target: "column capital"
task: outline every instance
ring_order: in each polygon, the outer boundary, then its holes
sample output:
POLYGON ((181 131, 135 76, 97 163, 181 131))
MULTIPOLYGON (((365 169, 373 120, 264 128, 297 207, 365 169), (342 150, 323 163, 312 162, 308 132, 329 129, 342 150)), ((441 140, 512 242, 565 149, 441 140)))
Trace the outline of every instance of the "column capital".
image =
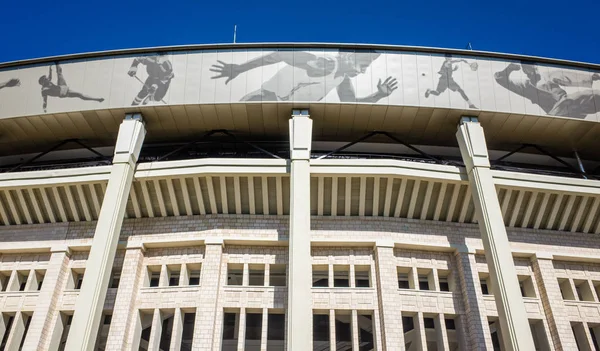
POLYGON ((60 245, 55 245, 50 248, 50 252, 53 253, 59 253, 63 252, 68 256, 72 255, 71 254, 71 250, 69 246, 64 244, 58 244, 60 245))
POLYGON ((208 237, 204 240, 204 244, 207 245, 219 245, 224 246, 224 242, 223 238, 212 237, 208 237))
POLYGON ((291 160, 309 160, 310 158, 312 137, 312 120, 311 120, 307 110, 293 110, 292 117, 289 122, 290 146, 290 156, 291 160))
POLYGON ((535 252, 535 253, 532 257, 532 259, 540 259, 549 260, 553 260, 553 254, 546 252, 535 252))
POLYGON ((471 117, 463 117, 458 127, 456 135, 463 160, 469 174, 474 167, 480 167, 489 168, 490 166, 488 152, 483 129, 479 123, 471 117))
POLYGON ((389 239, 377 239, 375 243, 375 247, 377 248, 381 247, 382 248, 394 248, 395 246, 395 244, 393 240, 389 239))
POLYGON ((122 163, 126 163, 133 167, 134 167, 137 162, 139 156, 146 132, 145 125, 141 114, 137 113, 138 114, 127 114, 120 126, 114 153, 113 164, 122 163))

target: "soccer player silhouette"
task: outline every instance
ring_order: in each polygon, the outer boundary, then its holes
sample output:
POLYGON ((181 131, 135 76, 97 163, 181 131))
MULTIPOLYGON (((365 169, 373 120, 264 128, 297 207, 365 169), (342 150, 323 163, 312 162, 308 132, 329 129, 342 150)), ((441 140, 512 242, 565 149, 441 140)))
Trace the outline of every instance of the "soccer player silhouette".
POLYGON ((528 99, 533 103, 539 105, 548 115, 581 118, 585 118, 589 114, 597 113, 594 100, 600 98, 600 95, 596 94, 591 89, 587 89, 572 93, 568 93, 561 87, 566 86, 581 86, 591 88, 594 81, 600 80, 600 76, 598 73, 590 74, 589 78, 574 80, 569 79, 569 77, 560 73, 554 74, 548 74, 549 79, 543 79, 538 69, 534 64, 524 63, 519 64, 515 63, 511 63, 503 70, 495 73, 495 78, 497 83, 507 89, 523 97, 528 99), (511 73, 515 72, 521 69, 527 78, 524 80, 511 77, 511 73))
POLYGON ((145 105, 150 101, 161 101, 164 97, 174 76, 172 65, 170 61, 163 55, 157 55, 155 56, 139 57, 134 59, 128 72, 129 76, 137 78, 137 68, 139 64, 145 65, 148 76, 145 82, 143 82, 143 87, 134 99, 132 103, 133 106, 142 104, 145 105))
POLYGON ((57 80, 57 84, 52 83, 52 66, 49 67, 49 72, 48 76, 45 75, 40 77, 38 81, 41 86, 41 92, 43 100, 43 110, 46 112, 48 96, 62 98, 78 98, 85 101, 92 101, 103 102, 105 98, 96 98, 85 95, 70 88, 67 84, 62 72, 61 66, 56 62, 57 80))
POLYGON ((250 60, 242 64, 230 64, 219 60, 210 70, 218 74, 212 79, 226 78, 225 85, 240 74, 258 67, 284 62, 286 66, 282 68, 269 80, 263 83, 261 88, 242 97, 240 101, 320 101, 333 89, 337 90, 340 101, 345 102, 359 102, 374 103, 387 96, 397 89, 397 80, 389 76, 383 82, 379 79, 376 92, 364 97, 356 97, 351 78, 363 73, 380 54, 376 53, 360 53, 340 52, 335 57, 319 56, 307 52, 293 51, 279 51, 250 60))
POLYGON ((475 109, 477 108, 472 102, 463 90, 453 78, 453 72, 459 69, 459 66, 454 64, 462 63, 469 64, 472 70, 477 70, 477 63, 475 62, 470 63, 464 59, 452 59, 452 55, 446 54, 445 59, 438 73, 440 75, 438 84, 435 90, 427 89, 424 96, 427 98, 431 95, 437 96, 449 89, 460 94, 464 100, 468 103, 469 107, 475 109))

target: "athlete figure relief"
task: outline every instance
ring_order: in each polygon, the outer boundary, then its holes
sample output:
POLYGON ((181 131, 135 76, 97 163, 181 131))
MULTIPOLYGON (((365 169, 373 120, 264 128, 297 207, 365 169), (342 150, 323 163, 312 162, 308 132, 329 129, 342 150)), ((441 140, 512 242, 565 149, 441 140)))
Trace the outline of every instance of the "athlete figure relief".
POLYGON ((19 86, 20 84, 20 80, 16 78, 12 78, 7 81, 3 82, 0 82, 0 89, 11 87, 19 86))
POLYGON ((519 64, 515 63, 511 63, 503 70, 495 73, 495 78, 498 84, 511 91, 530 100, 531 102, 539 105, 548 115, 580 118, 584 118, 589 114, 596 114, 594 99, 600 97, 590 89, 580 91, 572 93, 567 93, 561 86, 578 86, 591 88, 593 82, 600 79, 600 74, 596 73, 591 75, 590 79, 578 80, 572 80, 567 75, 563 75, 559 72, 551 73, 548 79, 543 79, 538 69, 534 64, 524 63, 519 64), (527 78, 524 80, 511 77, 511 73, 522 70, 527 78))
POLYGON ((134 99, 131 105, 135 106, 141 104, 145 105, 150 101, 162 101, 165 103, 163 99, 167 92, 171 81, 174 77, 173 67, 170 61, 163 55, 140 57, 134 59, 128 72, 129 76, 134 77, 143 84, 143 87, 134 99), (137 76, 137 69, 139 64, 145 65, 148 76, 145 82, 142 82, 137 76))
POLYGON ((451 54, 446 54, 445 59, 438 73, 440 75, 438 84, 435 90, 427 89, 424 96, 427 98, 431 95, 438 96, 448 89, 455 92, 458 92, 468 104, 470 108, 475 109, 477 108, 472 102, 463 90, 453 78, 453 72, 459 69, 458 63, 463 63, 468 64, 473 71, 477 70, 478 66, 476 62, 469 63, 466 59, 452 59, 451 54))
POLYGON ((255 68, 283 62, 288 64, 281 69, 269 80, 263 83, 261 88, 242 97, 241 101, 321 101, 331 90, 336 89, 341 102, 343 101, 374 103, 387 96, 397 89, 397 80, 390 76, 383 81, 379 79, 377 86, 377 92, 364 97, 356 97, 351 78, 363 73, 380 54, 370 53, 366 55, 341 52, 334 57, 317 56, 311 53, 303 52, 282 51, 272 53, 249 61, 242 64, 231 64, 218 60, 218 64, 213 65, 210 71, 218 74, 211 79, 226 78, 225 85, 235 78, 240 74, 255 68))
POLYGON ((46 112, 48 96, 62 98, 78 98, 85 101, 92 101, 103 102, 105 98, 97 98, 86 95, 71 89, 67 84, 62 72, 61 66, 57 63, 55 63, 57 74, 57 84, 52 83, 52 66, 49 67, 49 74, 41 76, 38 81, 41 86, 41 93, 43 100, 43 110, 46 112))

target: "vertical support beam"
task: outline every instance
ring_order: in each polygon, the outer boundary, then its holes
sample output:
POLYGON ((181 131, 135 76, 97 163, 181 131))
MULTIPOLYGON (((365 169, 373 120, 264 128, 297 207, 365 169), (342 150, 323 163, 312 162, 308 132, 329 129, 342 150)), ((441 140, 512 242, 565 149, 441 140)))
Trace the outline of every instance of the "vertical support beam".
POLYGON ((134 341, 132 332, 138 319, 139 312, 135 309, 136 293, 139 289, 144 279, 138 279, 144 274, 143 269, 144 248, 142 243, 130 241, 128 242, 125 254, 117 294, 107 341, 108 349, 120 350, 131 349, 134 341))
POLYGON ((247 317, 246 308, 242 307, 240 310, 238 328, 238 341, 237 350, 240 351, 244 351, 245 346, 246 332, 246 319, 247 317))
POLYGON ((68 247, 63 245, 51 248, 52 251, 44 279, 34 311, 28 332, 23 347, 24 350, 46 350, 49 342, 49 337, 52 333, 52 321, 57 309, 58 301, 62 293, 63 282, 68 277, 68 265, 70 252, 68 247))
POLYGON ((546 255, 539 253, 531 259, 533 270, 538 287, 541 302, 546 315, 550 332, 548 336, 557 351, 570 350, 576 350, 577 346, 569 320, 569 318, 558 283, 551 255, 546 255))
POLYGON ((289 248, 288 303, 288 327, 287 350, 291 351, 312 350, 312 331, 311 327, 312 315, 310 232, 310 156, 312 137, 312 121, 309 117, 307 111, 299 111, 295 110, 289 123, 291 160, 290 189, 290 215, 289 248))
POLYGON ((171 335, 172 335, 169 350, 180 350, 181 346, 183 329, 184 315, 180 308, 176 308, 174 314, 173 325, 171 335))
MULTIPOLYGON (((443 313, 439 313, 441 314, 437 314, 434 320, 436 333, 437 343, 437 351, 450 351, 450 349, 447 331, 445 323, 445 317, 443 313)), ((458 334, 457 339, 461 337, 458 334)))
POLYGON ((377 287, 380 293, 378 295, 378 306, 380 321, 380 328, 382 335, 383 350, 390 351, 395 351, 404 350, 404 335, 401 315, 397 308, 399 301, 397 292, 398 288, 397 281, 398 280, 394 254, 394 242, 386 240, 377 240, 375 250, 375 259, 377 287))
MULTIPOLYGON (((217 314, 217 306, 219 286, 220 286, 222 264, 223 242, 222 238, 205 238, 205 254, 202 266, 203 273, 198 296, 203 296, 203 308, 196 311, 196 324, 195 322, 192 350, 207 351, 220 348, 214 339, 213 341, 215 325, 223 322, 216 320, 217 314)), ((218 334, 216 341, 220 341, 218 334)))
POLYGON ((23 336, 25 331, 25 327, 27 316, 22 312, 16 312, 13 321, 9 336, 6 342, 6 348, 3 350, 10 351, 18 351, 23 336))
POLYGON ((152 323, 148 346, 148 350, 160 350, 159 346, 162 333, 162 312, 158 308, 153 311, 152 323))
POLYGON ((485 311, 485 304, 483 300, 483 295, 480 289, 479 275, 476 269, 475 251, 465 246, 457 251, 456 256, 460 288, 465 310, 465 314, 461 316, 463 321, 462 323, 464 332, 469 336, 468 340, 470 349, 477 350, 493 350, 493 346, 487 318, 485 311))
POLYGON ((123 221, 125 210, 131 187, 136 164, 146 132, 141 114, 126 115, 120 127, 115 147, 115 152, 107 189, 105 193, 95 231, 94 238, 86 266, 86 272, 78 299, 76 303, 70 332, 67 341, 66 350, 73 350, 90 351, 94 348, 110 276, 123 221))
POLYGON ((491 172, 487 149, 483 129, 477 122, 464 116, 456 133, 462 157, 466 167, 475 208, 487 260, 490 270, 490 275, 494 283, 493 287, 496 304, 503 333, 504 344, 508 351, 522 351, 535 349, 532 335, 530 330, 523 300, 520 291, 513 259, 500 206, 491 172))

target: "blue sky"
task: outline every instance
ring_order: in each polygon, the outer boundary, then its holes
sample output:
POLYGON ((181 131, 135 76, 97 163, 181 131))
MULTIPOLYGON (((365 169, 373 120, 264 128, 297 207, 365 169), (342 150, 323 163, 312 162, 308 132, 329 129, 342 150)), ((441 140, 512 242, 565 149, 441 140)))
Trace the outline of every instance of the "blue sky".
POLYGON ((265 0, 259 1, 81 1, 67 0, 59 2, 8 0, 3 5, 3 30, 0 36, 0 62, 72 53, 138 47, 231 42, 234 23, 238 25, 238 42, 351 42, 463 48, 470 42, 475 50, 504 52, 600 63, 600 0, 565 1, 551 0, 513 0, 472 2, 464 1, 282 1, 265 0))

